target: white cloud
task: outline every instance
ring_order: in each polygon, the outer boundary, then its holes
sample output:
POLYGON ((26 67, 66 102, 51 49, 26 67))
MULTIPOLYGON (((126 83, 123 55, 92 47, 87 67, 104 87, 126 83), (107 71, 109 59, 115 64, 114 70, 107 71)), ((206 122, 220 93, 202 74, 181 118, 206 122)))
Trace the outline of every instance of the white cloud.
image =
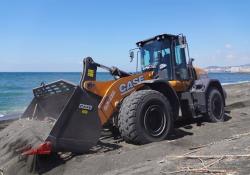
POLYGON ((232 47, 232 45, 228 43, 226 44, 225 45, 226 50, 227 49, 231 49, 232 47))
POLYGON ((207 54, 200 54, 200 57, 197 57, 196 63, 198 63, 198 65, 202 65, 204 67, 215 65, 216 66, 234 66, 248 64, 250 63, 250 52, 248 51, 244 51, 237 49, 230 44, 229 43, 227 44, 221 46, 223 47, 219 48, 218 48, 212 51, 212 50, 207 54))

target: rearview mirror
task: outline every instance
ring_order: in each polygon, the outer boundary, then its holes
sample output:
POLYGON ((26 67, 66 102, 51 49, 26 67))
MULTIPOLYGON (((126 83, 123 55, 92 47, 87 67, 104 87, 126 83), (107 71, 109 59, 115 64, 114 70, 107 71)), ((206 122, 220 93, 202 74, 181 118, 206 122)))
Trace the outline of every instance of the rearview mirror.
POLYGON ((132 62, 134 58, 134 51, 130 51, 129 55, 131 60, 129 61, 132 62))
POLYGON ((190 58, 189 61, 189 65, 192 65, 194 60, 196 60, 194 58, 190 58))

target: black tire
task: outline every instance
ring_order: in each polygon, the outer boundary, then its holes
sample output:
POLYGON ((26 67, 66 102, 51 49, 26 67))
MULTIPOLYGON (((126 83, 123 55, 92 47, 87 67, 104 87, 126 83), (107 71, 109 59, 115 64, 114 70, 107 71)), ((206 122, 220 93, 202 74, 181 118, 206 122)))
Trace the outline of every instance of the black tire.
POLYGON ((207 117, 208 121, 213 122, 223 122, 225 118, 224 111, 224 102, 223 97, 219 90, 216 88, 210 88, 207 95, 207 117))
POLYGON ((142 90, 135 92, 125 98, 121 106, 118 117, 118 127, 121 135, 126 142, 130 142, 136 144, 144 144, 164 140, 171 132, 173 128, 173 114, 172 109, 168 100, 164 95, 157 91, 151 90, 142 90))

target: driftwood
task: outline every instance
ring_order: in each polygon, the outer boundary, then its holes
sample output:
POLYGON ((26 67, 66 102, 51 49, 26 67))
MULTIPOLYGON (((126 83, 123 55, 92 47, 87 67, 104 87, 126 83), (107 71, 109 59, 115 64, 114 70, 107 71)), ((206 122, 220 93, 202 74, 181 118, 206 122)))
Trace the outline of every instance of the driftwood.
POLYGON ((250 131, 246 133, 238 134, 228 138, 226 138, 220 141, 216 142, 209 143, 204 145, 200 145, 195 147, 190 148, 191 151, 186 153, 182 155, 176 156, 166 156, 165 158, 187 159, 198 159, 201 163, 201 167, 198 168, 194 167, 183 167, 179 170, 171 172, 161 172, 161 173, 166 174, 170 174, 185 173, 183 172, 189 173, 187 172, 194 173, 205 173, 220 174, 224 174, 229 172, 229 170, 209 169, 211 167, 226 158, 240 158, 245 157, 249 158, 250 156, 250 154, 235 154, 215 155, 189 155, 197 152, 201 149, 208 146, 213 145, 219 142, 224 141, 229 141, 241 138, 241 137, 250 135, 250 131), (202 159, 217 159, 206 165, 205 161, 202 159))
MULTIPOLYGON (((171 172, 168 172, 168 174, 173 174, 185 172, 188 173, 186 172, 199 173, 210 173, 217 174, 226 173, 229 171, 225 170, 211 169, 207 169, 210 167, 217 163, 218 163, 226 157, 221 157, 218 159, 212 162, 207 165, 205 165, 205 162, 199 157, 193 157, 191 158, 195 158, 201 161, 202 167, 198 168, 186 167, 184 167, 180 170, 175 171, 171 172)), ((188 157, 190 157, 189 155, 188 157)), ((165 172, 164 174, 166 174, 165 172)))
POLYGON ((230 171, 228 170, 210 169, 209 168, 214 165, 226 158, 231 158, 250 157, 250 154, 237 155, 232 155, 228 154, 224 155, 191 155, 173 156, 166 156, 166 158, 176 158, 193 159, 199 159, 202 165, 200 168, 187 167, 183 167, 179 170, 171 172, 162 172, 160 173, 167 174, 174 174, 186 172, 186 173, 190 172, 191 173, 205 173, 220 174, 227 173, 230 171), (203 159, 216 159, 216 160, 206 165, 203 159))
POLYGON ((224 157, 222 158, 227 158, 231 157, 233 158, 246 157, 250 157, 250 154, 246 154, 240 155, 241 154, 237 155, 233 155, 227 154, 225 155, 188 155, 172 156, 166 156, 166 158, 180 158, 195 159, 202 158, 213 159, 220 158, 224 157))
MULTIPOLYGON (((202 169, 188 169, 176 171, 170 172, 168 174, 173 174, 186 172, 199 173, 211 173, 215 174, 218 173, 216 174, 221 173, 219 174, 223 173, 227 173, 227 171, 225 170, 214 170, 204 169, 200 168, 202 169)), ((164 173, 166 174, 168 173, 164 173)))
POLYGON ((229 141, 238 139, 244 136, 246 136, 250 135, 250 132, 246 132, 248 133, 237 134, 232 136, 228 138, 226 138, 222 140, 215 142, 207 143, 209 144, 200 145, 193 147, 189 148, 189 150, 195 150, 203 148, 208 146, 213 145, 219 142, 225 141, 229 141))

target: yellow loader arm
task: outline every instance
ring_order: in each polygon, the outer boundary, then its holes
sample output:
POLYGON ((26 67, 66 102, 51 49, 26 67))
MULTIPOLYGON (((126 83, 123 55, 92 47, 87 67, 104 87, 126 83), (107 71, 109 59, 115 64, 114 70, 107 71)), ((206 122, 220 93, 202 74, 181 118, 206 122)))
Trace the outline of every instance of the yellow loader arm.
POLYGON ((102 97, 102 99, 98 106, 98 114, 102 124, 106 123, 107 121, 117 109, 117 105, 128 95, 144 86, 145 85, 140 83, 142 82, 153 78, 153 72, 145 72, 147 73, 137 74, 121 78, 117 80, 108 81, 104 82, 92 81, 85 81, 83 84, 83 88, 90 92, 91 92, 101 97, 102 97))

